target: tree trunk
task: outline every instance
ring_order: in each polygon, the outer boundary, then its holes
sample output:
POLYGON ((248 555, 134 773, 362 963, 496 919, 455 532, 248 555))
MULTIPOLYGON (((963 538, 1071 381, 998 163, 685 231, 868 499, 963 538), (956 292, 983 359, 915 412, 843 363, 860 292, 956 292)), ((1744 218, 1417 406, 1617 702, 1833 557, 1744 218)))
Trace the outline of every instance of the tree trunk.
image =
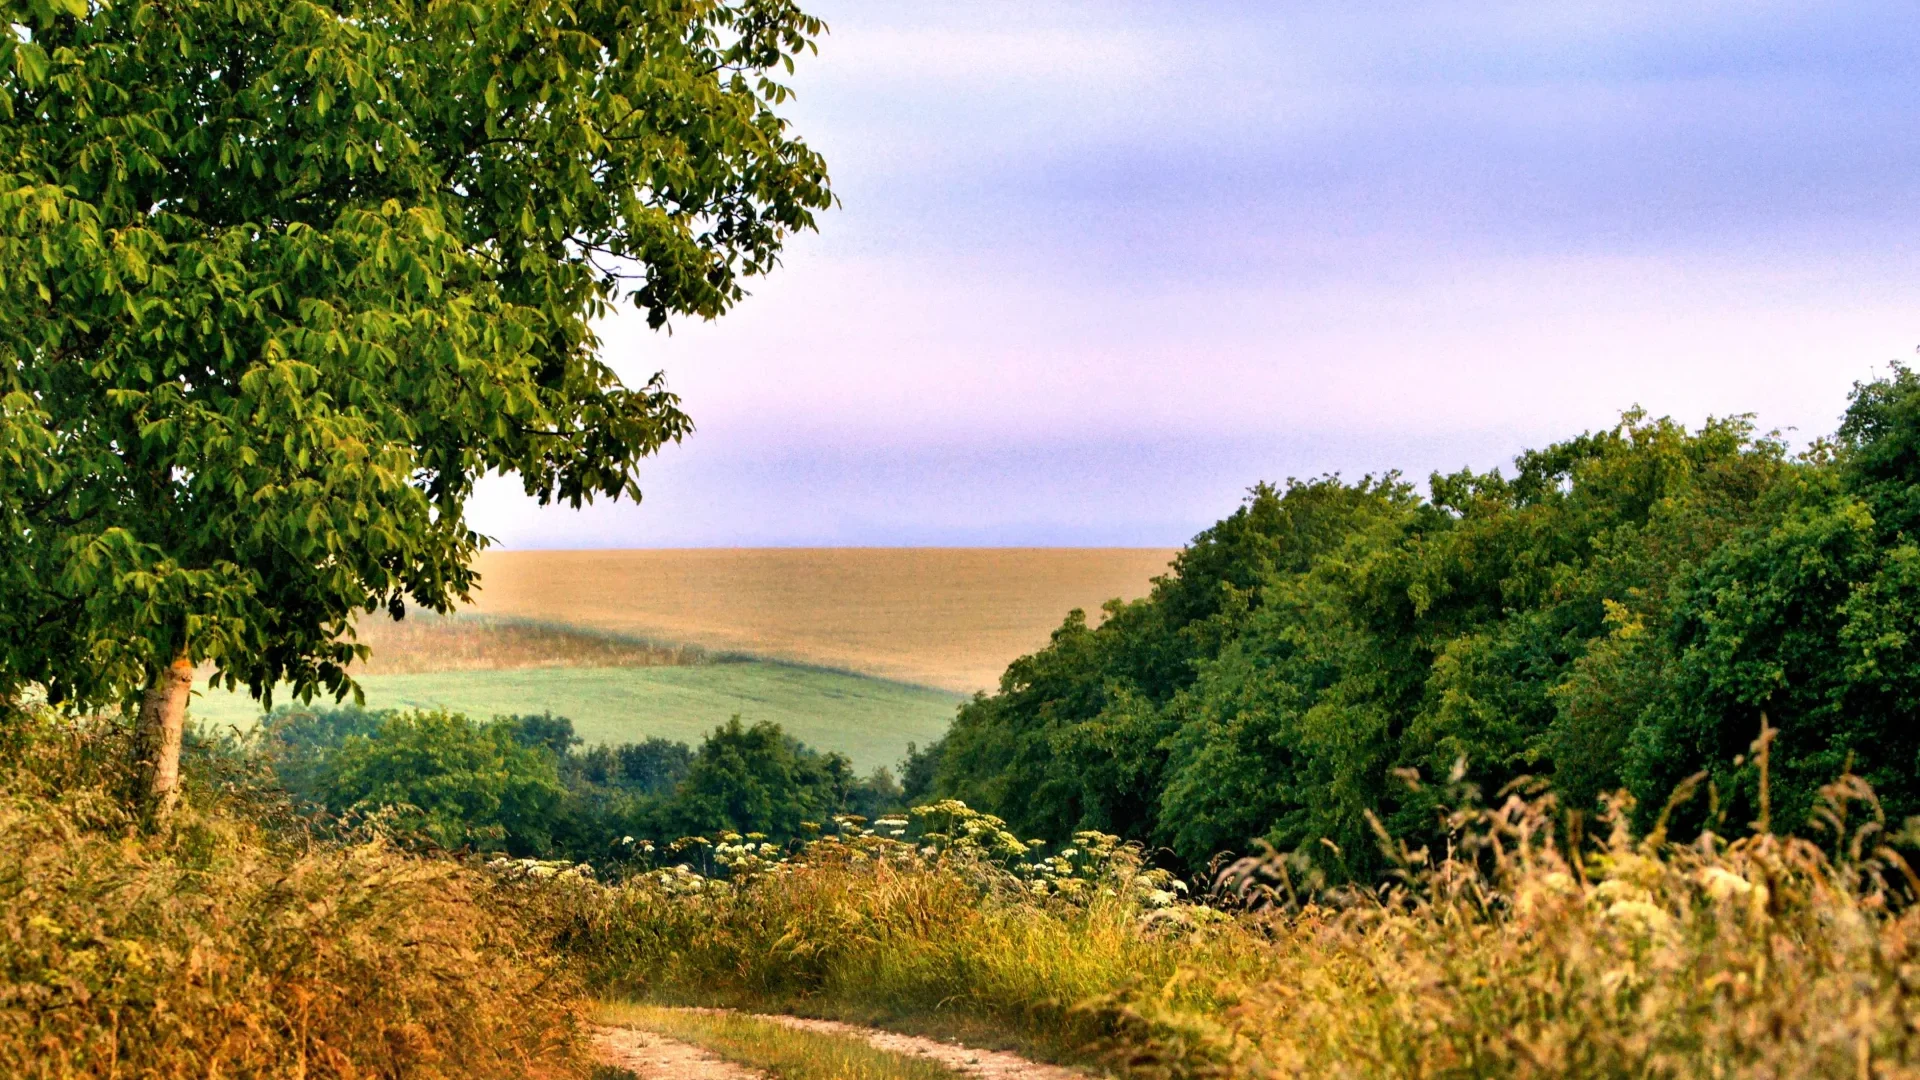
POLYGON ((146 816, 155 824, 165 823, 178 799, 180 760, 186 707, 193 680, 193 665, 183 651, 168 666, 155 674, 143 696, 139 711, 136 732, 136 750, 141 789, 139 793, 146 816))

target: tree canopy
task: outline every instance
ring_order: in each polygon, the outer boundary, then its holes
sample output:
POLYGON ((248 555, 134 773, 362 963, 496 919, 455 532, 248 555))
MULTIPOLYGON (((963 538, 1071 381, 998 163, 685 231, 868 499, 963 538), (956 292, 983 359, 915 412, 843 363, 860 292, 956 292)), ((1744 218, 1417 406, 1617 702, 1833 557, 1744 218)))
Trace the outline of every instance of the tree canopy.
POLYGON ((89 5, 83 0, 8 0, 12 34, 0 36, 0 588, 0 697, 40 683, 57 702, 111 703, 159 686, 168 669, 211 663, 228 685, 345 693, 355 613, 450 607, 472 587, 471 558, 483 542, 463 517, 475 479, 491 471, 516 474, 542 503, 638 496, 636 463, 691 428, 660 376, 629 387, 601 357, 592 322, 631 301, 655 327, 676 316, 718 317, 743 295, 742 280, 773 267, 785 239, 833 201, 822 161, 775 112, 790 92, 777 80, 823 29, 789 0, 207 0, 89 5))
POLYGON ((955 796, 1005 818, 1019 833, 1061 840, 1088 827, 1167 847, 1190 868, 1259 840, 1308 853, 1335 874, 1378 871, 1370 811, 1396 835, 1438 841, 1437 814, 1457 761, 1486 794, 1523 775, 1551 782, 1565 808, 1584 811, 1623 787, 1653 816, 1685 778, 1704 769, 1712 785, 1678 813, 1699 823, 1717 811, 1737 829, 1758 816, 1757 766, 1749 751, 1765 715, 1779 731, 1772 748, 1774 824, 1806 828, 1819 788, 1851 768, 1875 786, 1892 820, 1920 812, 1920 738, 1910 721, 1920 697, 1920 536, 1920 377, 1902 368, 1858 388, 1838 436, 1796 457, 1737 418, 1691 430, 1632 411, 1616 426, 1521 455, 1514 471, 1433 476, 1427 498, 1393 476, 1351 483, 1332 478, 1256 488, 1244 507, 1197 537, 1147 599, 1110 605, 1097 628, 1075 612, 1044 649, 1011 665, 998 692, 965 706, 947 738, 913 764, 917 792, 955 796))

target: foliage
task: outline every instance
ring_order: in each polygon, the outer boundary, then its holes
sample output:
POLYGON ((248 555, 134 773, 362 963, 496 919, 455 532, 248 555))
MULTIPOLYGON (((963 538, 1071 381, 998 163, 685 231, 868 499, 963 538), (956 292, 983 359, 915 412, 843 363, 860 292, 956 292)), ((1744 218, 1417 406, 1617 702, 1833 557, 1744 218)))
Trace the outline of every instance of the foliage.
POLYGON ((728 829, 767 834, 784 839, 800 834, 803 821, 822 822, 842 807, 855 781, 845 756, 811 752, 782 732, 778 725, 764 722, 744 727, 738 716, 714 730, 698 750, 676 795, 674 811, 680 833, 709 833, 728 829))
POLYGON ((600 744, 581 752, 568 754, 563 760, 563 772, 571 782, 588 784, 600 787, 627 789, 650 795, 668 794, 684 779, 692 767, 693 751, 685 744, 654 736, 641 742, 615 745, 600 744))
POLYGON ((1683 845, 1661 827, 1636 837, 1630 798, 1615 799, 1596 830, 1564 846, 1553 797, 1514 792, 1487 810, 1462 780, 1427 790, 1445 848, 1410 848, 1381 829, 1376 838, 1394 875, 1380 887, 1315 885, 1308 865, 1285 852, 1247 858, 1223 871, 1214 905, 1161 904, 1123 882, 1139 876, 1138 852, 1091 874, 1083 891, 1032 893, 990 859, 932 856, 878 838, 828 839, 732 885, 689 888, 663 873, 612 885, 548 884, 557 941, 589 960, 594 984, 663 1001, 781 1008, 953 1032, 1000 1031, 1058 1059, 1103 1061, 1124 1074, 1149 1077, 1686 1076, 1911 1075, 1920 1065, 1920 999, 1908 974, 1920 947, 1920 909, 1868 785, 1847 775, 1821 793, 1819 843, 1760 831, 1732 840, 1708 832, 1683 845))
POLYGON ((541 745, 529 746, 519 738, 520 729, 512 723, 477 723, 461 715, 438 711, 388 713, 369 734, 350 736, 328 756, 317 784, 335 813, 393 807, 398 828, 422 834, 444 849, 502 849, 519 855, 547 851, 553 840, 550 826, 564 795, 552 753, 541 745))
POLYGON ((774 724, 741 725, 737 719, 714 730, 697 750, 663 739, 582 749, 570 719, 549 713, 503 716, 482 723, 457 713, 284 706, 265 717, 253 746, 291 794, 342 822, 377 813, 385 825, 448 850, 500 851, 513 856, 591 862, 606 867, 646 861, 646 847, 692 833, 754 833, 783 843, 837 814, 851 812, 872 816, 899 808, 901 791, 884 769, 864 780, 855 779, 844 756, 817 753, 787 736, 774 724))
MULTIPOLYGON (((1696 431, 1630 411, 1617 426, 1521 455, 1513 474, 1435 474, 1424 500, 1392 477, 1347 484, 1332 478, 1256 489, 1243 508, 1197 538, 1146 600, 1111 605, 1098 628, 1074 612, 1045 649, 1010 666, 998 693, 964 706, 946 740, 910 763, 920 797, 956 796, 1007 818, 1019 832, 1060 841, 1077 829, 1097 828, 1168 848, 1189 869, 1257 841, 1309 855, 1335 876, 1383 874, 1365 815, 1377 811, 1397 834, 1433 841, 1431 797, 1396 782, 1396 772, 1446 773, 1461 757, 1492 788, 1527 774, 1552 781, 1569 811, 1589 816, 1622 785, 1650 807, 1685 776, 1707 768, 1721 813, 1745 822, 1758 812, 1755 765, 1741 753, 1764 712, 1780 730, 1773 809, 1787 829, 1807 828, 1820 784, 1854 763, 1898 818, 1920 812, 1920 737, 1905 719, 1920 700, 1920 658, 1909 630, 1920 613, 1920 552, 1907 532, 1920 504, 1920 378, 1901 368, 1858 389, 1838 438, 1796 458, 1739 419, 1711 421, 1696 431)), ((1705 806, 1687 809, 1689 825, 1708 820, 1705 806)))
POLYGON ((23 1078, 196 1075, 350 1080, 376 1074, 464 1079, 579 1076, 584 1072, 571 978, 524 928, 524 920, 486 876, 447 862, 405 857, 380 840, 322 845, 260 823, 285 819, 224 760, 198 761, 200 783, 166 835, 141 835, 117 795, 126 771, 125 733, 106 725, 29 715, 11 717, 0 751, 0 1074, 23 1078), (244 785, 224 790, 208 785, 219 774, 244 785))
POLYGON ((591 322, 631 299, 656 327, 675 315, 718 317, 831 198, 820 158, 774 112, 790 93, 776 81, 823 29, 788 0, 722 0, 712 3, 182 0, 166 4, 52 4, 10 2, 0 46, 0 550, 8 602, 0 627, 0 697, 37 682, 58 702, 118 703, 180 657, 263 696, 284 681, 299 695, 348 692, 352 616, 413 603, 440 612, 469 593, 479 538, 462 516, 475 479, 489 470, 517 473, 541 502, 636 496, 635 464, 691 426, 659 377, 630 389, 599 356, 591 322))

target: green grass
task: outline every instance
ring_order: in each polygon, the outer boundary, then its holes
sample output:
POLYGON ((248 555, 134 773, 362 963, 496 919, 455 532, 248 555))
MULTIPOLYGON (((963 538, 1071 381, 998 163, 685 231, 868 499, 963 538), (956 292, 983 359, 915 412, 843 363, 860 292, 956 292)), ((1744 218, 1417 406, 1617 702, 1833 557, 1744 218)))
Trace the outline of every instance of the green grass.
POLYGON ((959 1080, 960 1074, 927 1060, 878 1049, 857 1038, 795 1029, 767 1020, 736 1014, 698 1012, 632 1004, 610 1004, 597 1009, 595 1019, 606 1024, 654 1032, 697 1045, 721 1057, 771 1074, 783 1080, 959 1080))
MULTIPOLYGON (((482 718, 505 713, 552 712, 571 718, 587 743, 629 742, 657 736, 694 743, 737 712, 746 722, 773 721, 811 747, 846 754, 861 772, 900 761, 910 741, 924 745, 943 736, 961 695, 845 673, 763 661, 744 661, 683 666, 598 668, 546 668, 364 676, 360 679, 370 708, 443 707, 482 718)), ((191 714, 204 725, 248 727, 258 718, 258 705, 243 693, 205 689, 192 701, 191 714)))

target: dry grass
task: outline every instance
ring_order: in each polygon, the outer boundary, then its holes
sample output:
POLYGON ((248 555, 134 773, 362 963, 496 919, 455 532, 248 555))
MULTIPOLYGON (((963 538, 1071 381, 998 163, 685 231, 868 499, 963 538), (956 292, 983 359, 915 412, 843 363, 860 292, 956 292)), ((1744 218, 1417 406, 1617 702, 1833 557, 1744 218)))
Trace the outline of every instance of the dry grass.
POLYGON ((1458 812, 1448 853, 1401 852, 1397 882, 1376 890, 1309 893, 1298 861, 1273 858, 1238 866, 1237 881, 1266 881, 1270 906, 1229 915, 1205 907, 1143 910, 1121 886, 1072 901, 1034 899, 971 868, 882 847, 830 857, 821 849, 743 886, 695 889, 638 883, 606 892, 573 923, 577 943, 601 964, 601 982, 664 1000, 792 1009, 922 1028, 1000 1028, 1060 1057, 1096 1058, 1135 1077, 1920 1077, 1920 914, 1905 863, 1888 848, 1868 791, 1847 778, 1829 790, 1830 843, 1824 847, 1760 830, 1732 842, 1708 833, 1690 844, 1630 836, 1623 812, 1573 859, 1563 849, 1551 800, 1513 797, 1496 809, 1458 812))
MULTIPOLYGON (((114 728, 12 717, 0 724, 0 1071, 8 1078, 233 1077, 335 1080, 394 1077, 446 1080, 556 1080, 586 1073, 571 981, 484 876, 449 862, 406 857, 379 843, 315 845, 257 824, 262 806, 232 808, 202 786, 163 836, 140 833, 116 798, 126 749, 114 728)), ((190 775, 204 782, 211 765, 199 761, 190 775)))
POLYGON ((410 612, 407 618, 397 622, 383 615, 364 617, 356 627, 359 641, 371 649, 368 659, 353 666, 356 676, 541 668, 632 667, 680 666, 705 662, 710 655, 699 647, 662 645, 625 636, 549 624, 475 615, 440 616, 431 612, 410 612))
POLYGON ((701 549, 487 553, 478 561, 483 580, 476 611, 823 666, 965 693, 994 687, 1009 661, 1043 646, 1066 612, 1078 606, 1094 613, 1108 598, 1144 596, 1153 576, 1165 572, 1174 551, 1150 549, 701 549))

